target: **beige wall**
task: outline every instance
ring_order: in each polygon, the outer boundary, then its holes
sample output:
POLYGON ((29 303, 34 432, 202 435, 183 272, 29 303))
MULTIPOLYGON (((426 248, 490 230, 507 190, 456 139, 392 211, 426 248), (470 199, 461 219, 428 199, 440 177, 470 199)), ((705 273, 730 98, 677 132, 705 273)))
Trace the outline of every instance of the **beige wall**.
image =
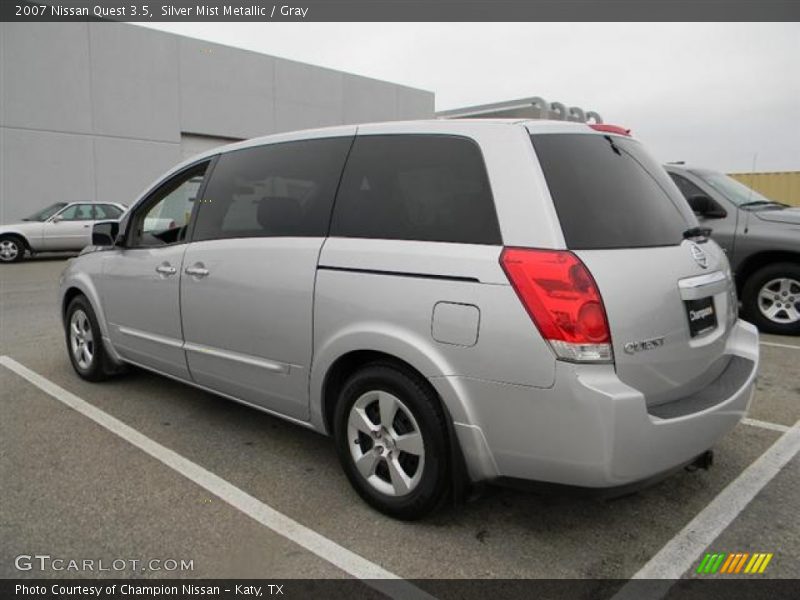
POLYGON ((800 206, 800 171, 788 172, 750 173, 731 173, 730 176, 768 197, 769 199, 790 204, 794 206, 800 206))

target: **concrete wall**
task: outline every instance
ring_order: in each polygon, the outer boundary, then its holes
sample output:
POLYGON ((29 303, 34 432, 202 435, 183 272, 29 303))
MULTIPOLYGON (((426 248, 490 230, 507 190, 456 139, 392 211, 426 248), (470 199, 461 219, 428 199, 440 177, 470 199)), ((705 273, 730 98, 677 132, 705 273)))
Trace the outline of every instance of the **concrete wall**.
POLYGON ((0 221, 9 222, 55 201, 97 199, 130 203, 144 187, 179 160, 198 139, 227 141, 310 127, 384 120, 431 118, 434 113, 434 93, 125 24, 111 23, 0 23, 0 221))

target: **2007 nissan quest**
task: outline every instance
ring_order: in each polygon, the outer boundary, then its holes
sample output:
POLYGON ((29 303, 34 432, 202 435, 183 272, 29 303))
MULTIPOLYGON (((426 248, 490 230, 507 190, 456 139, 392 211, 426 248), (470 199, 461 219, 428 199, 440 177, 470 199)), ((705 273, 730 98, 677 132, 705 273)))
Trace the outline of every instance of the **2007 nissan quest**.
POLYGON ((696 460, 739 422, 749 407, 759 357, 757 329, 740 320, 728 262, 718 245, 706 238, 675 184, 639 144, 615 126, 541 121, 465 120, 373 124, 277 135, 227 146, 183 163, 143 194, 121 222, 96 225, 93 248, 70 263, 62 276, 60 299, 69 357, 80 377, 101 380, 129 362, 333 436, 346 477, 369 505, 400 519, 418 518, 445 502, 465 482, 530 480, 609 489, 650 480, 696 460))

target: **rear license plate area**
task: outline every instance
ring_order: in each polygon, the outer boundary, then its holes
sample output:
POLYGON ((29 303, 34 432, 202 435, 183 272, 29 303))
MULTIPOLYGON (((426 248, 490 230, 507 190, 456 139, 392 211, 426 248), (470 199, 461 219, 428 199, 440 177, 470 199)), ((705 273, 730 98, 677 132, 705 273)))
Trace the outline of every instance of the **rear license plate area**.
POLYGON ((718 324, 716 312, 712 296, 704 298, 684 301, 689 326, 690 336, 693 338, 715 330, 718 324))

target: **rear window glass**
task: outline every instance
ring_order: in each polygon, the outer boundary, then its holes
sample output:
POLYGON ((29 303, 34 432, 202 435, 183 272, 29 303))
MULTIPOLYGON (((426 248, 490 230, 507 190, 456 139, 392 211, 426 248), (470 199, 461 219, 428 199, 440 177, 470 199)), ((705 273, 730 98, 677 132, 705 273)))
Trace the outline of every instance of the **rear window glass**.
POLYGON ((474 142, 466 138, 438 135, 377 135, 357 137, 349 156, 335 205, 331 236, 483 244, 501 244, 501 238, 493 200, 481 152, 474 142))
POLYGON ((568 248, 575 249, 599 249, 679 245, 683 232, 690 226, 686 216, 679 207, 686 202, 660 165, 646 153, 638 142, 624 138, 586 134, 539 134, 531 137, 548 185, 568 248))

